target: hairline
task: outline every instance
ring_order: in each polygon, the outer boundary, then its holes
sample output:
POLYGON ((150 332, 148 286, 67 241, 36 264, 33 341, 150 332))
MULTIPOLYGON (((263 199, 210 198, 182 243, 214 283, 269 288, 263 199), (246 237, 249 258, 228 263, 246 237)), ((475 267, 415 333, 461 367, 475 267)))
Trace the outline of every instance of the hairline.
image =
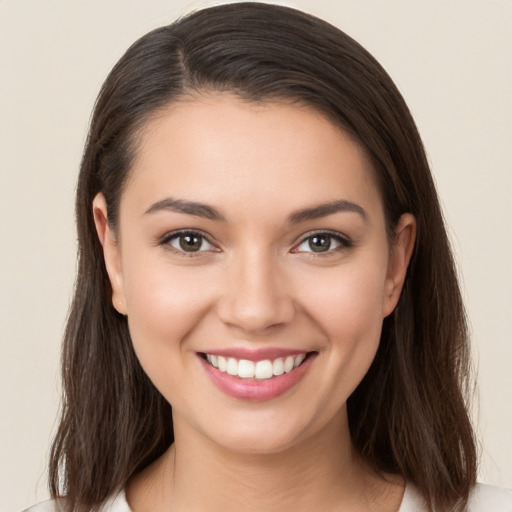
MULTIPOLYGON (((127 138, 130 156, 124 179, 119 190, 118 211, 113 213, 118 220, 121 201, 125 191, 130 183, 142 149, 153 131, 155 122, 167 115, 175 108, 181 104, 197 103, 204 99, 227 98, 250 105, 264 106, 277 106, 281 105, 312 113, 322 117, 335 127, 354 144, 358 147, 362 155, 366 159, 375 184, 384 206, 384 188, 369 150, 361 140, 354 134, 333 114, 322 108, 295 95, 269 95, 256 98, 236 88, 195 87, 185 86, 182 92, 171 98, 163 104, 156 107, 135 120, 127 138)), ((384 207, 384 215, 388 241, 392 240, 394 226, 384 207)), ((117 223, 109 225, 119 239, 118 227, 117 223)))

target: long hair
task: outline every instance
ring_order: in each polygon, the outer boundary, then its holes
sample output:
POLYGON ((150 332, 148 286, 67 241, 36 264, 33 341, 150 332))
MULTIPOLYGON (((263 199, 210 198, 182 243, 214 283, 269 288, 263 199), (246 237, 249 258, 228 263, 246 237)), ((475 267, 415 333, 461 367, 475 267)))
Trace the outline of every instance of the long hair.
POLYGON ((172 410, 147 377, 134 354, 126 319, 114 310, 110 301, 112 293, 92 215, 92 200, 99 191, 105 194, 110 227, 116 229, 120 199, 137 149, 138 135, 146 122, 163 107, 190 94, 223 90, 251 102, 294 101, 318 110, 360 142, 372 162, 382 195, 390 234, 402 213, 409 212, 417 218, 417 240, 401 297, 395 311, 384 320, 380 346, 371 368, 347 403, 352 440, 362 457, 377 471, 398 474, 418 487, 431 510, 463 510, 476 478, 475 442, 468 414, 469 363, 467 326, 454 264, 437 195, 420 136, 406 104, 389 76, 369 53, 343 32, 319 19, 290 8, 253 2, 224 5, 197 11, 168 26, 154 30, 134 43, 111 71, 102 88, 95 106, 79 176, 76 200, 78 239, 78 275, 65 335, 62 358, 63 390, 62 415, 50 457, 50 489, 53 497, 66 493, 70 509, 82 512, 97 509, 107 497, 124 486, 130 477, 160 456, 173 440, 172 410))

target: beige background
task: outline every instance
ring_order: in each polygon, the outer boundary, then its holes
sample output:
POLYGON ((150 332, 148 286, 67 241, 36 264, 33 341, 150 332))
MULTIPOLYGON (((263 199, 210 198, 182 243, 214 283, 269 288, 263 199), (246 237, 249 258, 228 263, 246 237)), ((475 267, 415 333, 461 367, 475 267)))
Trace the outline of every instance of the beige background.
MULTIPOLYGON (((59 346, 74 277, 73 190, 93 101, 107 72, 132 41, 149 30, 208 2, 177 0, 31 0, 0 0, 0 344, 0 512, 14 511, 46 496, 44 464, 59 402, 58 366, 59 346)), ((508 0, 294 0, 288 3, 318 15, 337 25, 365 45, 389 71, 406 98, 422 132, 439 188, 464 281, 464 290, 475 341, 475 360, 478 364, 480 405, 474 411, 483 448, 481 479, 512 487, 512 255, 510 197, 512 190, 511 148, 512 142, 512 2, 508 0)))

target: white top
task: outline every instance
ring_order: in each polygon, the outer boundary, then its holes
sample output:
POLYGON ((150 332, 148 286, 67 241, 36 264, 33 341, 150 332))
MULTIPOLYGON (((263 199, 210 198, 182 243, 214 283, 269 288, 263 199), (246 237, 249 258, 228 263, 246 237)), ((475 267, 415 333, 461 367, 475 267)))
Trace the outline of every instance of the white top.
MULTIPOLYGON (((468 506, 467 512, 512 512, 512 490, 496 486, 484 484, 477 484, 471 495, 468 506)), ((426 508, 420 495, 413 485, 407 484, 401 505, 398 512, 425 512, 426 508)), ((131 512, 126 500, 124 490, 118 495, 113 497, 101 508, 100 512, 131 512)), ((63 510, 59 505, 59 500, 47 500, 26 509, 20 512, 60 512, 63 510)))

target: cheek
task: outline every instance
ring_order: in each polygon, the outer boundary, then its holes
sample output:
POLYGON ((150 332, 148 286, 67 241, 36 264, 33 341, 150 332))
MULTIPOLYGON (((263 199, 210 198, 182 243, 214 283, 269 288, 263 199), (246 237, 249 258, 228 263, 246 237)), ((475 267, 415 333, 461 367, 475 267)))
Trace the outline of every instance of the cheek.
POLYGON ((306 280, 302 282, 310 283, 307 290, 302 290, 307 302, 307 308, 313 312, 319 323, 327 331, 341 335, 351 333, 364 335, 374 324, 381 325, 382 321, 382 307, 384 294, 385 272, 381 265, 369 264, 355 267, 339 268, 310 280, 306 280))
POLYGON ((385 270, 381 264, 369 264, 343 269, 333 269, 332 275, 324 275, 321 279, 317 279, 307 292, 307 307, 311 316, 329 341, 328 347, 330 372, 343 388, 342 393, 351 392, 362 379, 372 362, 379 345, 382 326, 382 304, 384 292, 385 270), (343 378, 339 379, 340 374, 343 378))
POLYGON ((212 301, 208 276, 196 268, 178 267, 155 261, 147 261, 142 265, 135 256, 123 263, 124 267, 125 291, 130 332, 135 350, 142 366, 158 387, 158 381, 166 382, 169 378, 167 371, 172 365, 179 372, 182 366, 176 363, 181 360, 181 356, 186 347, 187 337, 197 326, 212 301))

